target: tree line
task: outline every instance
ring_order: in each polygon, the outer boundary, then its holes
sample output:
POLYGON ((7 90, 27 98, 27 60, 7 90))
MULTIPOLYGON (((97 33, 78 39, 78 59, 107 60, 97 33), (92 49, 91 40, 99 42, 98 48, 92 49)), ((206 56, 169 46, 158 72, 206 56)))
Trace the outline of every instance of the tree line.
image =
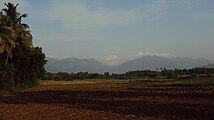
POLYGON ((28 24, 23 23, 22 20, 23 18, 27 17, 27 14, 22 14, 17 11, 18 4, 15 5, 9 2, 10 3, 5 3, 5 8, 2 9, 0 13, 0 89, 4 89, 14 87, 28 86, 35 85, 37 82, 37 78, 42 75, 45 71, 44 66, 46 64, 45 55, 42 51, 42 47, 34 47, 32 42, 33 38, 29 27, 28 24))
POLYGON ((200 68, 184 69, 180 69, 168 70, 164 68, 159 71, 143 70, 130 71, 125 73, 119 74, 106 72, 102 74, 98 73, 90 73, 86 72, 70 73, 64 72, 54 73, 50 73, 48 72, 41 77, 42 80, 65 80, 69 81, 71 80, 78 79, 82 80, 85 79, 136 79, 140 78, 143 79, 171 79, 197 77, 205 75, 209 76, 214 74, 214 68, 200 68))

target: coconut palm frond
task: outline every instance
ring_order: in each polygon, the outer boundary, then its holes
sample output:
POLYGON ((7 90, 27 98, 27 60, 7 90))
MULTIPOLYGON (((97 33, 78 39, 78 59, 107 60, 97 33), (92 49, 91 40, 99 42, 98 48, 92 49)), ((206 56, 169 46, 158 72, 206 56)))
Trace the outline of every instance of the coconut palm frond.
POLYGON ((21 24, 25 29, 29 29, 30 28, 29 25, 25 24, 21 24))

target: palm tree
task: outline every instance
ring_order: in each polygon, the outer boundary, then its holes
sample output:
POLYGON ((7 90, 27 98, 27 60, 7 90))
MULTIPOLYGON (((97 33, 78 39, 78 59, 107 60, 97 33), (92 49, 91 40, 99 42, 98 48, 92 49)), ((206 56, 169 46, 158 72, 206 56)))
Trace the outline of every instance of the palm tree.
POLYGON ((9 26, 13 26, 17 25, 18 22, 22 20, 21 19, 22 17, 21 16, 24 16, 25 17, 26 15, 27 14, 23 15, 25 14, 21 15, 20 17, 20 13, 17 12, 17 6, 20 4, 16 4, 16 6, 13 5, 15 4, 9 3, 5 3, 5 4, 7 8, 2 9, 2 10, 5 14, 5 15, 9 17, 10 21, 9 19, 8 24, 9 26))
POLYGON ((32 42, 33 36, 31 35, 31 31, 29 30, 29 26, 26 24, 19 24, 14 27, 14 28, 17 34, 17 43, 20 44, 25 44, 27 46, 32 47, 32 42))
POLYGON ((33 38, 29 29, 29 26, 26 24, 22 23, 22 18, 24 18, 28 16, 27 14, 20 14, 20 13, 16 11, 16 9, 18 5, 18 3, 15 7, 13 4, 9 3, 8 4, 4 4, 9 8, 4 10, 7 14, 7 16, 9 16, 11 20, 9 21, 12 21, 12 24, 16 32, 17 32, 18 38, 20 40, 29 46, 32 46, 32 38, 33 38), (11 9, 13 10, 10 10, 11 9))
POLYGON ((15 5, 11 3, 5 3, 5 4, 7 8, 3 9, 2 8, 0 27, 0 54, 4 52, 8 53, 7 54, 5 65, 9 64, 8 63, 9 57, 11 60, 13 55, 12 53, 13 49, 19 44, 24 44, 31 47, 32 45, 32 38, 33 38, 30 32, 29 27, 27 24, 23 24, 21 20, 23 19, 21 18, 27 17, 27 14, 23 14, 21 15, 18 11, 17 13, 17 8, 18 4, 15 5))
MULTIPOLYGON (((5 48, 5 42, 1 35, 2 35, 0 32, 0 54, 2 54, 4 52, 5 48)), ((2 12, 0 12, 0 27, 2 27, 2 21, 3 17, 2 12)))
POLYGON ((15 48, 16 44, 15 42, 16 36, 15 31, 9 27, 2 27, 1 25, 0 30, 0 34, 1 32, 0 37, 0 54, 5 52, 7 56, 6 58, 5 65, 7 65, 9 58, 12 59, 12 49, 15 48))
POLYGON ((2 54, 5 50, 5 43, 4 39, 0 36, 0 54, 2 54))
POLYGON ((12 58, 12 49, 15 48, 15 44, 16 36, 15 31, 11 28, 13 27, 8 26, 7 27, 5 23, 9 20, 7 18, 9 17, 4 16, 1 12, 0 15, 0 54, 4 53, 4 51, 7 55, 5 65, 7 65, 9 57, 12 58))

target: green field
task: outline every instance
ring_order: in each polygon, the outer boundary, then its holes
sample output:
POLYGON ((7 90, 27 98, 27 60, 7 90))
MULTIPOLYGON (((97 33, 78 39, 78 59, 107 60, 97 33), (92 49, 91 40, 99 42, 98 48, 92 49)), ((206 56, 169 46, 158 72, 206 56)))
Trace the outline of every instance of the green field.
POLYGON ((64 85, 75 84, 90 84, 97 83, 114 84, 122 84, 139 85, 147 86, 162 85, 174 85, 185 84, 189 85, 194 84, 214 85, 214 77, 212 76, 210 77, 200 77, 185 79, 130 79, 126 80, 108 79, 96 79, 78 80, 67 81, 61 80, 62 81, 46 80, 39 80, 39 85, 44 86, 64 85))

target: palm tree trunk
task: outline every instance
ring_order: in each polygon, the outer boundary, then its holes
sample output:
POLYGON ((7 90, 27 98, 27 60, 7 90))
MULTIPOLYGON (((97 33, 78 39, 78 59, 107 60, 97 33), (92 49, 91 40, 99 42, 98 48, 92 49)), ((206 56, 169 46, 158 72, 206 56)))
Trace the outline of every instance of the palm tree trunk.
POLYGON ((10 48, 10 54, 7 54, 5 65, 7 65, 9 60, 9 58, 12 52, 12 45, 10 48))
POLYGON ((8 63, 9 56, 8 54, 6 60, 5 65, 9 64, 8 63))

